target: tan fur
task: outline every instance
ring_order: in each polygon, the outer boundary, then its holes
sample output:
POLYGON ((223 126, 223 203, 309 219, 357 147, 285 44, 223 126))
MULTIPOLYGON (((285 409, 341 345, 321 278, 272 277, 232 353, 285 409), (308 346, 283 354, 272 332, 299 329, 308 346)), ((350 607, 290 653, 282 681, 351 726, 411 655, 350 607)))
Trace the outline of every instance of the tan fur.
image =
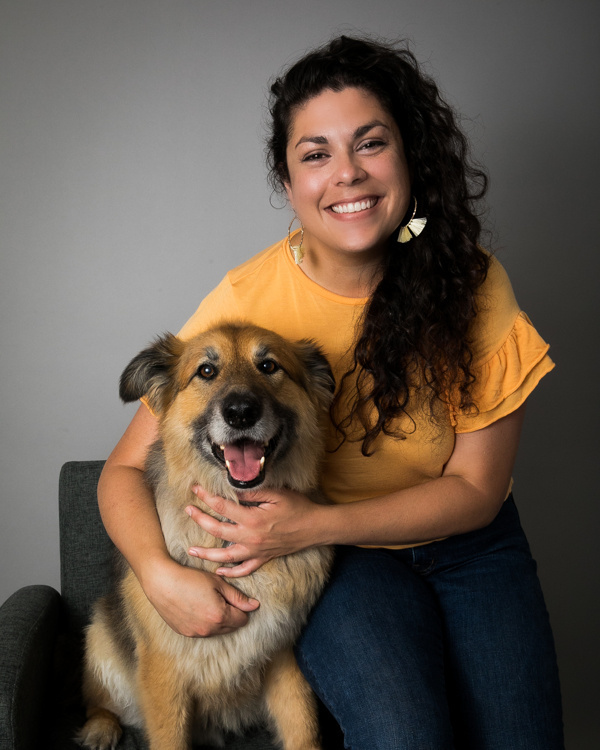
MULTIPOLYGON (((144 727, 152 750, 187 750, 193 742, 218 743, 225 731, 239 732, 258 722, 268 720, 285 750, 314 750, 319 747, 315 700, 293 657, 292 646, 326 580, 333 552, 327 548, 315 548, 271 561, 249 576, 231 580, 243 593, 260 601, 259 609, 249 614, 249 624, 229 634, 197 639, 182 637, 169 628, 150 603, 127 565, 112 594, 97 602, 87 634, 84 688, 88 719, 78 738, 81 745, 94 750, 113 748, 121 733, 119 722, 144 727)), ((146 393, 160 420, 160 440, 149 456, 148 472, 169 553, 182 564, 214 572, 219 565, 188 556, 189 546, 221 546, 221 542, 200 529, 184 512, 193 503, 215 515, 190 492, 194 483, 233 500, 243 499, 245 488, 234 487, 214 445, 239 441, 239 437, 269 444, 262 487, 293 488, 321 502, 316 481, 323 448, 322 428, 333 386, 330 369, 319 351, 309 342, 289 343, 270 331, 246 325, 225 325, 207 332, 186 343, 167 335, 133 359, 121 378, 121 396, 129 401, 146 393), (225 404, 245 393, 260 404, 260 419, 250 427, 231 426, 225 418, 225 404), (201 364, 212 363, 218 374, 207 378, 198 374, 201 364), (277 363, 274 373, 264 372, 265 363, 277 363)))
POLYGON ((286 649, 274 658, 268 669, 265 680, 265 690, 267 705, 275 721, 277 736, 287 750, 300 750, 306 747, 306 737, 314 737, 314 748, 318 747, 317 740, 319 732, 315 697, 299 669, 291 649, 286 649))

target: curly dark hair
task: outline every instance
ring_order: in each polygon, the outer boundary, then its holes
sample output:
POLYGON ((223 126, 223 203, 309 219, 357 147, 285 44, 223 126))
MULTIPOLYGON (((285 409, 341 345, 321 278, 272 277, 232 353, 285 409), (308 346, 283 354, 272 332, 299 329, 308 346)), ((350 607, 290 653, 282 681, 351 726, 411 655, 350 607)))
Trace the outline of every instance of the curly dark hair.
POLYGON ((351 86, 374 94, 399 127, 412 180, 412 191, 418 203, 418 215, 427 217, 427 226, 421 235, 400 246, 390 237, 382 278, 368 302, 357 331, 353 366, 343 377, 332 408, 332 417, 344 440, 355 418, 362 427, 362 453, 368 456, 379 434, 403 437, 396 420, 407 412, 416 372, 429 388, 431 409, 435 401, 452 402, 461 409, 475 409, 470 392, 474 379, 468 329, 476 313, 476 291, 486 278, 490 256, 478 245, 482 225, 477 208, 487 189, 487 175, 470 160, 468 143, 451 106, 443 99, 434 80, 425 73, 408 47, 360 38, 342 36, 307 54, 272 83, 270 103, 271 128, 267 145, 267 161, 271 186, 280 192, 289 178, 285 151, 297 108, 324 90, 340 91, 351 86), (357 385, 349 413, 341 415, 340 394, 345 381, 355 377, 357 385))

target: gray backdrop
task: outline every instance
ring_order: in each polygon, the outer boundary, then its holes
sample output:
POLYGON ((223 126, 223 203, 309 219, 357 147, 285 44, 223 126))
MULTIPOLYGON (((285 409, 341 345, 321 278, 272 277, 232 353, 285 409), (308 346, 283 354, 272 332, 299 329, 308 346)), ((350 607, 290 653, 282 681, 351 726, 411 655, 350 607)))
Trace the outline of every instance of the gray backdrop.
POLYGON ((510 273, 521 304, 550 343, 558 367, 532 396, 516 474, 516 495, 539 567, 556 635, 564 690, 568 749, 599 748, 598 560, 597 453, 598 306, 599 118, 599 3, 595 0, 421 0, 237 0, 0 0, 0 201, 1 451, 0 601, 21 585, 37 582, 58 586, 57 477, 63 461, 106 457, 134 411, 119 404, 116 383, 124 364, 158 332, 178 329, 226 270, 285 234, 289 210, 271 208, 262 157, 266 81, 285 64, 335 32, 358 30, 411 39, 419 59, 426 63, 466 118, 475 151, 491 171, 490 216, 497 252, 510 273))

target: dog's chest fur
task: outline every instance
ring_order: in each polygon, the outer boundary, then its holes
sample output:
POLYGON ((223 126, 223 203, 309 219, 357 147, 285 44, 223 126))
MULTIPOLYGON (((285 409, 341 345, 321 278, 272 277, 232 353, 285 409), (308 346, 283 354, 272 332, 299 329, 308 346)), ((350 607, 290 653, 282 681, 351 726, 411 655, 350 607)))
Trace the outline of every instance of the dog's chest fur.
MULTIPOLYGON (((179 635, 169 628, 149 603, 141 619, 152 618, 156 627, 148 630, 155 633, 153 645, 174 657, 180 670, 189 666, 189 677, 203 693, 213 689, 221 694, 228 683, 235 694, 259 692, 262 670, 275 653, 292 645, 322 589, 333 555, 331 548, 316 547, 283 557, 275 558, 250 575, 229 582, 245 594, 260 601, 260 607, 249 615, 248 624, 232 633, 209 638, 191 639, 179 635), (199 659, 203 666, 198 670, 199 659)), ((155 470, 149 474, 160 479, 152 483, 163 533, 170 555, 181 564, 213 572, 221 565, 190 556, 188 550, 190 546, 220 547, 223 543, 201 529, 184 511, 192 501, 214 516, 214 512, 204 505, 191 492, 192 478, 170 484, 161 448, 158 444, 151 455, 155 470)), ((125 587, 139 587, 137 580, 131 573, 124 582, 125 587)), ((132 624, 139 621, 141 612, 130 612, 132 624)), ((140 601, 139 594, 133 600, 140 601)))

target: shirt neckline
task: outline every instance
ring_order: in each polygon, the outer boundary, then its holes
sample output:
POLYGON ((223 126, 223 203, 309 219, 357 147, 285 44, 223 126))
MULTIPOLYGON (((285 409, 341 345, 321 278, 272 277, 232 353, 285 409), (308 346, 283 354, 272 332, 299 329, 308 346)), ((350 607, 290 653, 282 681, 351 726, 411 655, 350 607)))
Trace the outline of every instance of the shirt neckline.
POLYGON ((288 237, 283 240, 281 247, 283 253, 285 257, 285 262, 292 267, 292 271, 295 275, 296 279, 303 285, 309 288, 311 292, 339 304, 354 306, 365 306, 368 302, 370 297, 360 298, 349 297, 338 294, 327 289, 308 277, 294 261, 288 237))

